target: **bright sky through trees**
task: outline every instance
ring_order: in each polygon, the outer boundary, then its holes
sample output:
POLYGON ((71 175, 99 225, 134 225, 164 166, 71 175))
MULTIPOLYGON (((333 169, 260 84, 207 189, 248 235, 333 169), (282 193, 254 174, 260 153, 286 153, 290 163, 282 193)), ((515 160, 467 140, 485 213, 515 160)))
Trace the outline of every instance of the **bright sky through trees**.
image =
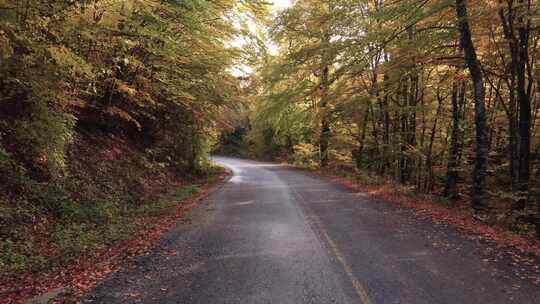
POLYGON ((291 6, 291 0, 275 0, 273 1, 272 1, 274 5, 275 9, 277 9, 277 10, 285 8, 291 6))
MULTIPOLYGON (((243 64, 239 64, 233 68, 232 73, 236 76, 240 76, 250 74, 254 71, 252 69, 250 66, 243 64)), ((292 4, 291 0, 275 0, 270 2, 274 3, 271 11, 277 13, 282 10, 291 6, 292 4)), ((247 43, 245 37, 239 36, 233 41, 232 46, 240 48, 244 47, 247 43)), ((270 53, 275 55, 279 52, 278 47, 270 41, 266 41, 266 45, 270 53)), ((250 31, 254 33, 257 27, 252 20, 247 20, 247 24, 250 31)))

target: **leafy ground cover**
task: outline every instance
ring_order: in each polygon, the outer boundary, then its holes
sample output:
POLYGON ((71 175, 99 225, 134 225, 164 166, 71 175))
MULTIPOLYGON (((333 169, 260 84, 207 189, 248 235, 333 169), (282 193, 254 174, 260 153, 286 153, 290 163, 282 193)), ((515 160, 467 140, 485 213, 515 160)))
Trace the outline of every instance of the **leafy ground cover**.
POLYGON ((173 169, 148 159, 134 144, 120 137, 83 136, 71 149, 69 161, 71 165, 64 179, 55 184, 48 183, 40 184, 23 178, 16 186, 25 188, 19 193, 16 188, 4 189, 1 202, 0 257, 1 274, 0 285, 0 303, 21 303, 29 298, 60 288, 76 297, 93 286, 131 257, 141 254, 153 247, 163 233, 174 227, 197 202, 206 195, 211 188, 223 179, 225 173, 222 168, 209 166, 204 174, 192 175, 179 174, 173 169))

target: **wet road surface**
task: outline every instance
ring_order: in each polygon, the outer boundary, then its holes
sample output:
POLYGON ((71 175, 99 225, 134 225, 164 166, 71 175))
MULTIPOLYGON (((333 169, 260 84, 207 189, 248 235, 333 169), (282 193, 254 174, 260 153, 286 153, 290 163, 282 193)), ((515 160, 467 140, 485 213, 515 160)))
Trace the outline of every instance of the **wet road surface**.
POLYGON ((221 303, 364 303, 540 303, 540 289, 525 280, 520 280, 504 262, 491 263, 485 259, 485 252, 493 249, 486 245, 463 237, 453 228, 433 224, 430 220, 420 218, 405 208, 375 200, 312 174, 282 166, 232 158, 219 157, 214 160, 231 169, 234 174, 225 186, 214 193, 191 214, 191 224, 179 226, 165 236, 160 247, 151 254, 138 258, 129 266, 109 278, 85 297, 83 303, 196 303, 206 304, 221 303))

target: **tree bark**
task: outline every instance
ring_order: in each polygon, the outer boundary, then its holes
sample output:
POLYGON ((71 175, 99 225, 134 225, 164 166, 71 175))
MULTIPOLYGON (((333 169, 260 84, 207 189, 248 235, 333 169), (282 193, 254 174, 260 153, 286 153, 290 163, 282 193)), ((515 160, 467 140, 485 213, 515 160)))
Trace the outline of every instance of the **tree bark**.
POLYGON ((529 43, 531 27, 530 20, 526 19, 531 5, 530 1, 519 0, 516 7, 513 2, 506 2, 507 13, 506 14, 502 1, 499 1, 499 15, 502 25, 505 38, 507 40, 510 53, 511 85, 510 92, 511 102, 510 124, 509 135, 511 140, 510 144, 511 156, 512 190, 517 190, 518 198, 513 207, 514 212, 519 214, 523 212, 526 207, 528 199, 530 172, 531 118, 531 108, 530 99, 532 87, 532 80, 527 81, 529 62, 529 43), (517 94, 517 104, 515 100, 517 94))
POLYGON ((387 170, 390 166, 389 158, 390 156, 390 118, 388 96, 389 92, 388 91, 387 83, 389 79, 388 75, 384 73, 384 95, 382 98, 381 108, 383 125, 383 138, 382 161, 380 171, 381 175, 385 175, 387 170))
POLYGON ((438 103, 434 121, 431 130, 428 147, 426 160, 427 176, 424 183, 424 192, 428 193, 433 191, 434 183, 433 160, 433 146, 435 141, 437 130, 437 126, 443 103, 443 99, 437 91, 438 103))
POLYGON ((462 83, 459 88, 457 84, 454 84, 452 90, 451 102, 452 106, 452 126, 450 142, 450 148, 448 157, 447 170, 443 195, 444 196, 451 199, 457 199, 459 196, 457 190, 457 185, 459 178, 459 167, 463 143, 461 122, 462 120, 462 111, 465 101, 465 87, 462 83))
POLYGON ((458 20, 458 26, 460 34, 460 43, 464 53, 465 60, 469 70, 473 84, 475 112, 476 142, 475 161, 473 175, 472 198, 472 206, 475 211, 477 218, 485 219, 488 206, 485 196, 485 183, 487 171, 488 151, 487 123, 485 105, 485 91, 483 75, 474 44, 472 40, 472 36, 468 18, 467 5, 466 0, 456 0, 456 12, 458 20))
POLYGON ((409 132, 409 120, 408 97, 409 87, 408 78, 405 78, 400 82, 399 95, 397 98, 399 104, 400 110, 399 116, 400 128, 400 147, 399 170, 399 180, 401 184, 405 184, 408 182, 410 173, 410 168, 408 152, 409 132))
POLYGON ((499 0, 499 9, 498 13, 500 18, 504 37, 507 42, 510 55, 510 61, 507 65, 506 72, 508 76, 507 83, 509 94, 509 100, 507 109, 508 127, 508 138, 509 142, 508 147, 510 165, 509 170, 511 181, 511 190, 515 191, 519 189, 520 164, 520 140, 519 115, 518 117, 520 93, 518 93, 518 102, 516 102, 516 93, 524 90, 524 81, 525 70, 520 61, 520 43, 514 32, 515 10, 513 6, 513 2, 506 2, 507 6, 508 14, 505 13, 503 1, 499 0), (516 77, 518 80, 516 83, 516 77))
POLYGON ((358 147, 354 152, 353 150, 354 157, 356 164, 357 169, 361 169, 363 164, 363 161, 364 157, 363 157, 365 142, 367 127, 370 110, 370 105, 366 105, 366 108, 364 113, 363 114, 362 119, 363 120, 358 123, 359 132, 358 137, 358 147))
MULTIPOLYGON (((517 208, 525 208, 529 189, 530 165, 530 153, 531 119, 530 90, 527 90, 526 75, 526 71, 529 59, 529 43, 530 21, 525 22, 524 17, 525 12, 521 12, 518 21, 519 26, 518 31, 518 50, 517 81, 519 112, 519 164, 518 189, 520 192, 520 199, 517 208)), ((524 6, 524 1, 520 0, 519 4, 524 6)))
POLYGON ((329 69, 327 66, 323 68, 321 75, 321 101, 320 105, 321 111, 321 133, 319 139, 320 163, 320 167, 324 168, 328 166, 329 156, 328 152, 330 136, 331 136, 330 121, 328 106, 327 94, 328 86, 329 69))

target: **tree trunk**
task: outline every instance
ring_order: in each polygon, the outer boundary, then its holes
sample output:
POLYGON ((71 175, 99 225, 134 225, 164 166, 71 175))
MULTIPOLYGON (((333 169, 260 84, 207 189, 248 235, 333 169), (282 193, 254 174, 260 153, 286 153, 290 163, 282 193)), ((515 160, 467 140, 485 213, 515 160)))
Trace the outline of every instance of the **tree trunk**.
POLYGON ((388 92, 387 83, 389 79, 388 75, 384 74, 384 95, 382 99, 381 107, 383 126, 383 147, 382 152, 383 150, 381 169, 380 171, 381 175, 384 175, 390 166, 389 158, 390 156, 390 118, 388 98, 388 92))
POLYGON ((530 20, 525 16, 529 13, 531 4, 530 1, 526 4, 524 0, 519 0, 517 6, 513 6, 513 2, 506 2, 508 14, 505 11, 501 0, 500 2, 499 14, 502 24, 504 35, 509 44, 510 56, 511 60, 510 64, 512 73, 512 88, 510 88, 510 95, 514 100, 517 92, 517 103, 514 101, 515 106, 512 109, 510 135, 513 140, 510 144, 512 153, 511 157, 513 184, 513 190, 518 190, 518 198, 513 207, 514 212, 519 216, 523 212, 527 205, 529 188, 530 170, 531 120, 531 108, 530 99, 532 88, 532 78, 527 85, 527 75, 530 77, 529 60, 529 43, 531 27, 530 20))
POLYGON ((477 218, 483 219, 487 216, 488 206, 485 196, 485 183, 487 171, 488 151, 487 123, 485 105, 485 92, 483 75, 472 39, 468 16, 466 0, 456 0, 456 11, 461 41, 461 46, 464 52, 465 59, 472 79, 473 85, 475 112, 476 142, 475 161, 473 175, 472 198, 472 207, 474 208, 477 218))
MULTIPOLYGON (((418 97, 419 77, 415 67, 414 67, 409 78, 410 81, 408 98, 407 111, 408 120, 407 127, 407 150, 415 149, 417 145, 416 130, 417 125, 416 123, 417 113, 416 113, 418 97)), ((412 172, 412 169, 416 160, 416 157, 411 156, 410 152, 407 158, 408 170, 409 179, 412 172)))
MULTIPOLYGON (((508 77, 507 82, 509 98, 507 110, 508 128, 508 149, 510 165, 509 170, 511 181, 511 190, 516 192, 519 182, 519 147, 520 143, 519 139, 518 116, 518 105, 516 102, 516 92, 517 88, 516 79, 519 73, 519 59, 518 42, 513 30, 514 26, 514 14, 505 14, 504 6, 502 0, 499 0, 499 9, 498 13, 500 18, 504 37, 508 43, 508 47, 510 54, 510 61, 507 65, 506 70, 508 77)), ((507 2, 509 12, 513 10, 513 2, 507 2)), ((499 93, 499 97, 502 98, 499 93)))
POLYGON ((434 183, 433 160, 433 146, 435 141, 437 130, 437 126, 443 103, 443 98, 437 93, 438 104, 434 121, 431 130, 426 160, 427 176, 424 185, 424 190, 427 194, 433 190, 434 183))
POLYGON ((465 102, 465 87, 462 83, 459 88, 457 84, 454 84, 452 90, 451 102, 452 106, 452 126, 450 142, 450 148, 448 157, 447 170, 443 195, 444 196, 451 199, 457 199, 459 195, 457 191, 457 183, 459 179, 459 169, 463 139, 462 136, 462 128, 461 124, 462 116, 462 108, 465 102))
POLYGON ((358 123, 359 130, 358 139, 359 144, 358 148, 354 151, 353 150, 354 157, 356 164, 357 169, 361 169, 363 162, 363 153, 365 142, 367 127, 370 110, 370 105, 366 105, 366 108, 362 118, 362 121, 358 123))
MULTIPOLYGON (((526 71, 529 59, 528 53, 529 43, 530 21, 525 22, 523 17, 524 11, 518 18, 518 53, 517 76, 518 101, 519 107, 519 164, 518 189, 520 192, 520 198, 518 208, 524 208, 526 204, 529 188, 530 166, 530 147, 531 125, 531 109, 529 91, 526 82, 526 71)), ((524 5, 524 1, 520 0, 520 5, 524 5)))
POLYGON ((328 166, 329 157, 328 152, 330 136, 331 136, 330 121, 327 96, 328 84, 329 68, 324 66, 321 76, 321 100, 320 105, 322 117, 321 120, 321 133, 319 139, 320 163, 320 167, 324 168, 328 166))
POLYGON ((400 148, 399 171, 399 180, 401 184, 406 184, 409 179, 410 168, 408 152, 409 132, 409 126, 408 92, 409 92, 408 79, 406 78, 400 82, 399 96, 397 98, 399 103, 400 109, 400 134, 401 132, 400 141, 400 148))

